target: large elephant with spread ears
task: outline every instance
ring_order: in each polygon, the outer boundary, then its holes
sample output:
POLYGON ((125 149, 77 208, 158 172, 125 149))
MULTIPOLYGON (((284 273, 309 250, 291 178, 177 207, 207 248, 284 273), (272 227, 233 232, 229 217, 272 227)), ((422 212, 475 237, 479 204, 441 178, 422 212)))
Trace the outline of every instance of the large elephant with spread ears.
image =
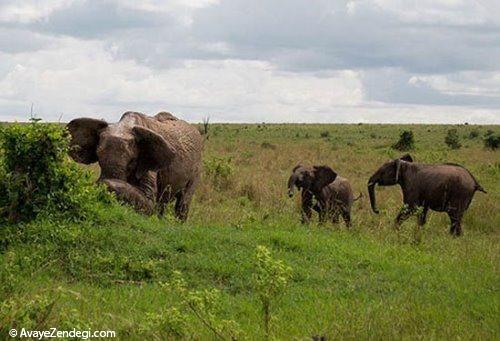
POLYGON ((187 219, 190 202, 200 177, 203 139, 195 127, 169 113, 161 112, 152 117, 136 112, 126 112, 116 124, 109 124, 102 120, 87 118, 73 119, 67 126, 72 138, 70 155, 75 161, 86 164, 98 162, 101 170, 99 181, 104 183, 119 198, 132 205, 138 210, 151 215, 157 207, 160 216, 164 213, 165 206, 175 198, 175 215, 182 221, 187 219))

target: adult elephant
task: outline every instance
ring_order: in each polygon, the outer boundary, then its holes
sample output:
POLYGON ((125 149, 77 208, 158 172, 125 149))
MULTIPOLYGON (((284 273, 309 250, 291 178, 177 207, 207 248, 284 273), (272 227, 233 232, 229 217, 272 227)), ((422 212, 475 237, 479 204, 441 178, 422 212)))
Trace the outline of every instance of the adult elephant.
POLYGON ((380 213, 376 206, 375 185, 388 186, 400 184, 403 194, 403 200, 405 205, 396 218, 396 223, 399 224, 413 214, 418 207, 422 207, 422 212, 419 217, 418 222, 420 226, 425 225, 427 213, 429 209, 440 212, 446 212, 451 220, 450 234, 457 236, 462 235, 461 221, 464 213, 469 206, 476 191, 486 192, 479 184, 472 174, 465 167, 455 164, 448 163, 442 164, 428 164, 414 163, 411 155, 407 154, 399 158, 386 162, 368 179, 368 188, 372 210, 376 213, 380 213))
POLYGON ((159 215, 163 215, 166 204, 175 199, 175 216, 183 221, 187 219, 190 202, 199 179, 201 170, 201 157, 203 142, 201 135, 195 127, 169 113, 161 112, 152 117, 136 112, 125 112, 117 124, 109 124, 102 120, 87 118, 79 118, 71 121, 67 126, 72 138, 70 155, 75 161, 85 164, 98 162, 101 169, 99 181, 103 183, 120 198, 146 214, 152 214, 158 208, 159 215))

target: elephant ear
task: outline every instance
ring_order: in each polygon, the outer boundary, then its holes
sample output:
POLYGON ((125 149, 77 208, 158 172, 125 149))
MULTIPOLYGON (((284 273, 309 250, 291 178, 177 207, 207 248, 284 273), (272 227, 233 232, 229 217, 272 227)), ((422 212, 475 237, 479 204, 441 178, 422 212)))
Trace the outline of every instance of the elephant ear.
POLYGON ((332 182, 336 179, 337 175, 330 167, 326 166, 314 166, 313 168, 314 180, 313 186, 317 189, 315 190, 320 190, 324 187, 332 182))
POLYGON ((410 154, 406 154, 402 156, 398 159, 409 162, 413 162, 413 159, 410 154))
POLYGON ((138 163, 136 175, 140 179, 147 171, 157 171, 168 166, 175 155, 175 150, 173 146, 161 136, 153 131, 145 127, 135 126, 132 130, 136 138, 139 150, 137 163, 138 163))
POLYGON ((69 155, 76 161, 80 163, 89 164, 96 162, 98 159, 96 152, 97 146, 99 142, 99 135, 102 130, 108 126, 108 123, 102 120, 87 118, 77 118, 68 123, 67 128, 69 131, 71 136, 70 149, 69 155))

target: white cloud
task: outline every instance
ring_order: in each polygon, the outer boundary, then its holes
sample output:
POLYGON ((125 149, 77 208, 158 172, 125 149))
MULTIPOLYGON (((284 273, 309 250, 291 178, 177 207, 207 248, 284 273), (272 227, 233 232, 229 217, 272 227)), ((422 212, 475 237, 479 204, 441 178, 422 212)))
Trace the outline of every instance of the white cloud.
POLYGON ((47 120, 57 120, 62 112, 65 120, 82 115, 116 120, 126 109, 154 113, 160 110, 171 110, 188 119, 197 121, 207 114, 218 121, 265 122, 455 122, 500 123, 500 20, 496 15, 500 9, 496 1, 428 0, 413 2, 398 0, 335 1, 281 0, 255 3, 249 0, 146 0, 0 1, 0 119, 24 119, 31 103, 35 103, 35 111, 47 120))
POLYGON ((300 74, 278 71, 269 62, 242 60, 208 61, 188 60, 178 67, 159 71, 150 69, 131 60, 115 61, 111 51, 105 49, 103 43, 91 41, 84 42, 69 38, 62 38, 54 49, 12 55, 1 55, 13 66, 0 83, 0 97, 12 107, 18 105, 19 115, 33 102, 40 116, 50 120, 64 113, 65 119, 80 115, 103 116, 117 118, 124 110, 140 110, 152 113, 161 109, 187 111, 186 116, 193 119, 212 112, 215 119, 223 119, 254 121, 255 117, 243 115, 250 113, 268 121, 275 115, 299 117, 308 113, 328 112, 335 105, 347 106, 360 104, 362 100, 362 85, 356 72, 351 71, 333 72, 327 76, 317 77, 311 74, 300 74))
POLYGON ((47 17, 56 10, 69 6, 73 0, 46 0, 42 1, 32 0, 2 0, 0 3, 0 22, 15 23, 22 23, 24 24, 43 19, 47 17))
POLYGON ((493 97, 500 98, 499 86, 500 84, 500 72, 487 72, 466 71, 449 75, 439 75, 417 76, 410 77, 409 83, 419 86, 422 85, 427 85, 436 90, 442 93, 452 95, 467 95, 493 97))

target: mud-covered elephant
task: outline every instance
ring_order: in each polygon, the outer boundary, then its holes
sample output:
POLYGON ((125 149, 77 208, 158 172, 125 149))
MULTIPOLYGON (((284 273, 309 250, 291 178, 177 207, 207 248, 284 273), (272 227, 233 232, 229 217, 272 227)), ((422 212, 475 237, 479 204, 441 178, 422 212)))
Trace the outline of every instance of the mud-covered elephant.
POLYGON ((167 204, 175 198, 175 215, 181 220, 186 220, 193 194, 200 177, 203 141, 201 135, 195 127, 169 113, 161 112, 152 117, 136 112, 126 112, 116 124, 109 124, 102 120, 87 118, 73 119, 67 126, 71 136, 71 148, 70 155, 75 161, 86 164, 98 162, 101 170, 99 181, 105 183, 110 190, 116 193, 117 197, 132 205, 138 210, 151 215, 156 209, 161 216, 167 204))
POLYGON ((384 163, 368 180, 368 188, 372 210, 378 214, 375 195, 375 185, 388 186, 399 184, 402 190, 404 205, 396 219, 396 223, 399 224, 415 212, 418 207, 423 208, 418 220, 420 226, 425 225, 427 213, 429 209, 440 212, 446 212, 451 220, 450 234, 457 236, 462 235, 461 221, 464 214, 471 202, 476 191, 486 192, 468 170, 460 165, 448 163, 440 164, 428 164, 414 163, 411 155, 407 154, 399 158, 384 163))

